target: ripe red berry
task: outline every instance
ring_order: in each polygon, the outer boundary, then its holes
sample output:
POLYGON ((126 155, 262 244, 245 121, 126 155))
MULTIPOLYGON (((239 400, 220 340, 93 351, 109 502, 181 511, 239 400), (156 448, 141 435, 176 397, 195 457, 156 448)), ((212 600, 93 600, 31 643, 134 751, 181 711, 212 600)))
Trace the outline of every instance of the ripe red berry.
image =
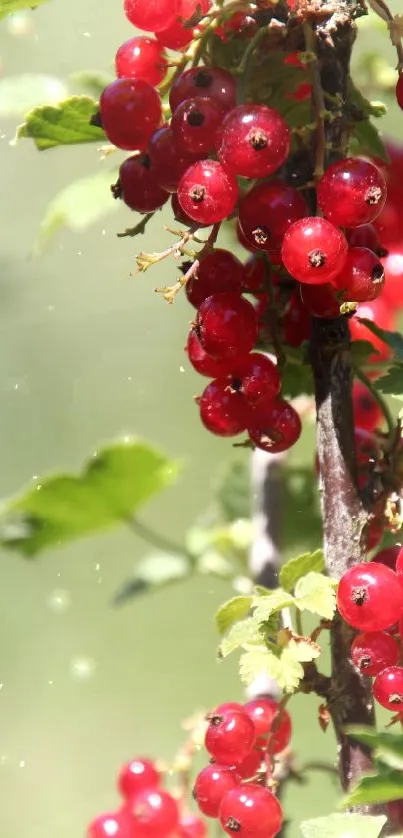
POLYGON ((397 666, 391 666, 384 669, 376 678, 373 684, 373 694, 375 699, 384 707, 395 712, 400 712, 403 708, 403 667, 397 666))
POLYGON ((403 799, 399 799, 397 800, 391 801, 386 804, 386 807, 388 818, 392 823, 394 827, 399 827, 403 826, 403 799))
MULTIPOLYGON (((302 301, 299 291, 296 290, 291 296, 286 310, 284 314, 283 323, 283 334, 285 343, 291 346, 296 347, 300 346, 303 341, 310 340, 312 323, 310 313, 302 301)), ((320 286, 313 286, 316 288, 320 286)))
POLYGON ((261 749, 253 748, 251 752, 245 757, 243 761, 236 766, 236 771, 243 780, 249 780, 255 777, 261 768, 264 761, 265 752, 261 749))
POLYGON ((368 249, 359 247, 349 248, 345 264, 340 273, 335 277, 334 282, 335 286, 341 291, 344 301, 359 302, 371 301, 377 298, 382 291, 385 283, 385 273, 382 264, 377 256, 373 252, 368 249))
MULTIPOLYGON (((195 157, 184 152, 178 149, 175 143, 170 125, 165 125, 152 134, 149 142, 147 151, 150 157, 154 178, 161 187, 168 192, 176 192, 178 187, 179 182, 182 176, 193 162, 195 162, 195 157)), ((192 223, 191 218, 188 222, 192 223)))
MULTIPOLYGON (((171 207, 174 219, 180 223, 185 225, 188 227, 193 226, 194 222, 182 209, 179 203, 178 197, 176 191, 171 197, 171 207)), ((202 227, 203 225, 199 225, 202 227)))
POLYGON ((171 794, 163 789, 152 788, 150 789, 145 789, 135 795, 130 802, 130 810, 133 816, 135 828, 133 834, 139 834, 144 838, 164 838, 175 830, 179 821, 179 815, 178 804, 171 794))
MULTIPOLYGON (((184 23, 191 18, 195 11, 194 0, 176 0, 175 6, 176 20, 167 28, 155 34, 161 44, 169 49, 179 50, 188 45, 192 40, 197 27, 192 29, 185 27, 184 23)), ((203 15, 207 13, 211 5, 210 0, 198 0, 197 7, 203 15)))
POLYGON ((160 776, 155 766, 150 760, 141 758, 136 758, 125 764, 121 769, 118 776, 118 787, 120 792, 125 799, 133 797, 136 793, 145 789, 153 788, 158 786, 160 781, 160 776))
POLYGON ((388 305, 394 308, 398 307, 403 308, 403 252, 400 250, 395 250, 388 253, 386 257, 382 258, 382 262, 385 272, 385 284, 382 295, 382 300, 388 305))
POLYGON ((224 378, 228 373, 231 365, 231 361, 222 360, 218 360, 208 355, 203 348, 198 337, 195 329, 191 329, 189 333, 186 349, 190 362, 194 369, 201 375, 212 378, 224 378))
POLYGON ((87 829, 87 838, 132 838, 134 825, 133 820, 128 811, 120 810, 122 811, 103 814, 94 819, 89 825, 87 829))
POLYGON ((354 424, 368 431, 372 431, 383 422, 383 413, 379 404, 365 385, 359 381, 355 381, 353 387, 353 398, 354 424))
POLYGON ((372 162, 356 157, 352 157, 335 162, 327 168, 318 186, 317 193, 318 203, 324 214, 333 224, 348 227, 356 227, 373 221, 381 211, 386 199, 386 184, 379 170, 372 162))
POLYGON ((400 577, 403 576, 403 547, 400 547, 398 554, 396 558, 396 572, 400 577))
POLYGON ((216 132, 222 121, 223 113, 219 104, 209 97, 196 96, 185 100, 178 105, 172 117, 171 126, 173 134, 178 150, 190 154, 202 156, 207 154, 213 149, 216 132))
POLYGON ((257 317, 252 304, 236 293, 223 293, 210 296, 202 303, 198 311, 197 328, 201 344, 207 353, 213 357, 220 359, 227 359, 247 355, 253 348, 257 337, 258 327, 257 317))
POLYGON ((278 800, 268 789, 256 784, 249 784, 229 791, 223 798, 220 806, 219 817, 222 828, 231 836, 238 834, 245 838, 273 838, 280 830, 283 818, 282 809, 278 800))
POLYGON ((211 98, 225 111, 234 107, 236 102, 236 83, 234 77, 227 71, 217 67, 212 68, 202 67, 195 67, 180 74, 172 85, 169 96, 169 102, 172 113, 174 113, 179 104, 185 100, 197 96, 207 96, 211 98))
POLYGON ((246 429, 247 419, 247 413, 244 399, 241 394, 231 390, 226 379, 216 379, 209 383, 198 400, 201 420, 207 430, 216 435, 227 437, 236 435, 246 429))
POLYGON ((244 267, 243 284, 243 289, 245 292, 256 293, 263 292, 264 290, 267 276, 265 263, 263 259, 253 255, 247 260, 244 267))
POLYGON ((261 183, 252 188, 242 200, 239 209, 239 222, 247 242, 254 247, 268 252, 279 249, 285 233, 292 223, 308 215, 308 206, 301 193, 281 180, 275 180, 267 183, 261 183))
POLYGON ((403 110, 403 76, 402 72, 399 76, 396 86, 396 97, 397 103, 402 110, 403 110))
POLYGON ((340 613, 344 620, 352 626, 363 631, 377 631, 386 629, 398 621, 403 605, 403 591, 394 572, 385 565, 370 562, 354 565, 345 573, 339 583, 337 595, 337 605, 340 613))
POLYGON ((263 403, 266 403, 272 400, 278 395, 281 385, 281 378, 277 367, 269 357, 261 353, 252 353, 233 363, 226 380, 229 388, 241 394, 247 404, 251 407, 256 407, 263 403))
POLYGON ((242 762, 252 749, 255 741, 255 726, 245 711, 228 710, 217 715, 210 715, 209 722, 205 737, 205 746, 210 755, 220 764, 233 766, 242 762))
POLYGON ((169 198, 169 193, 160 187, 155 178, 151 161, 149 155, 144 154, 127 158, 120 167, 118 182, 111 188, 115 198, 121 198, 131 209, 141 213, 153 212, 163 206, 169 198))
POLYGON ((268 737, 271 731, 275 717, 277 716, 275 732, 270 737, 270 753, 276 754, 284 750, 288 745, 290 741, 292 732, 292 725, 290 716, 286 709, 282 709, 280 718, 278 712, 279 708, 279 704, 273 699, 263 697, 251 700, 245 704, 245 710, 254 722, 257 737, 256 745, 260 747, 267 748, 268 742, 268 737))
POLYGON ((180 205, 190 218, 199 223, 209 225, 222 221, 232 213, 238 198, 238 188, 236 178, 218 162, 210 159, 197 162, 190 166, 181 179, 178 186, 178 197, 180 205))
POLYGON ((351 658, 353 662, 362 673, 372 677, 377 676, 385 667, 397 665, 399 654, 399 648, 394 638, 385 632, 379 631, 374 632, 368 632, 359 634, 354 640, 351 647, 351 658))
POLYGON ((287 450, 299 439, 301 432, 301 421, 299 415, 292 405, 283 399, 279 398, 268 404, 258 405, 252 412, 247 429, 251 440, 256 446, 270 453, 275 453, 287 450))
POLYGON ((207 766, 198 773, 193 790, 193 795, 199 808, 206 816, 215 818, 218 817, 219 808, 223 797, 229 791, 237 787, 241 783, 241 778, 234 768, 225 765, 213 764, 207 766))
POLYGON ((217 248, 208 253, 201 261, 197 272, 187 283, 185 289, 188 301, 197 309, 206 298, 214 294, 226 292, 240 293, 244 283, 244 267, 238 258, 229 251, 221 248, 217 248))
POLYGON ((355 313, 349 322, 350 333, 352 340, 362 340, 369 341, 373 346, 376 352, 368 358, 368 363, 375 363, 378 361, 388 360, 391 354, 391 350, 389 346, 378 337, 373 334, 360 319, 367 319, 373 321, 380 327, 387 330, 390 329, 393 323, 392 316, 390 309, 385 303, 381 297, 371 302, 359 304, 355 313))
POLYGON ((179 838, 206 838, 207 832, 207 827, 204 821, 196 815, 190 812, 181 815, 181 817, 176 832, 179 838))
POLYGON ((121 78, 117 79, 105 88, 100 98, 100 114, 102 125, 110 142, 119 148, 127 150, 144 150, 151 136, 158 126, 161 120, 162 111, 160 98, 156 90, 147 82, 142 79, 121 78))
POLYGON ((155 33, 164 29, 173 24, 176 18, 175 9, 175 4, 170 0, 125 0, 124 5, 124 10, 127 17, 134 26, 139 29, 155 33))
POLYGON ((244 705, 237 702, 224 702, 219 705, 212 711, 212 715, 219 715, 228 711, 233 711, 231 710, 240 711, 244 712, 244 705))
POLYGON ((401 545, 393 545, 393 546, 385 548, 377 553, 372 559, 372 563, 373 562, 384 564, 396 572, 398 572, 396 567, 397 561, 398 556, 401 549, 401 545))
POLYGON ((165 53, 161 45, 154 39, 140 36, 129 39, 118 49, 115 59, 116 75, 120 78, 140 78, 146 81, 151 85, 156 86, 163 80, 167 72, 168 64, 165 53))
POLYGON ((317 284, 323 284, 335 279, 342 269, 346 261, 348 248, 347 242, 342 232, 330 222, 320 217, 307 217, 295 222, 288 228, 283 240, 281 252, 284 265, 292 276, 301 282, 317 284))
POLYGON ((380 257, 385 255, 385 252, 381 245, 378 233, 375 227, 371 224, 365 224, 358 227, 346 230, 346 237, 350 247, 367 248, 380 257))
POLYGON ((328 283, 321 285, 310 285, 305 283, 300 285, 300 290, 301 300, 312 316, 323 318, 333 318, 339 316, 341 303, 337 298, 338 292, 334 285, 328 283))
POLYGON ((290 132, 287 124, 279 113, 265 105, 255 104, 243 104, 236 107, 227 114, 219 132, 219 142, 217 146, 217 153, 220 160, 236 174, 252 178, 265 177, 277 171, 287 158, 290 150, 290 132))

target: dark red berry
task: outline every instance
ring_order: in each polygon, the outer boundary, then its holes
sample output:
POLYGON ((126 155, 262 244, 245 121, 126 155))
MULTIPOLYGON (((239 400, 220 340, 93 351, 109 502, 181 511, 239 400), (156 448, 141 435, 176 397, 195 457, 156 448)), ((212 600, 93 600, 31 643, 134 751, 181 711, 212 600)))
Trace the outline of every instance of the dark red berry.
POLYGON ((253 293, 263 292, 265 285, 267 276, 265 263, 263 259, 253 255, 247 260, 244 268, 243 283, 243 291, 253 293))
POLYGON ((200 67, 195 67, 184 72, 175 80, 171 88, 169 98, 169 102, 172 113, 174 113, 179 104, 185 100, 197 96, 207 96, 211 98, 225 111, 234 107, 236 102, 236 83, 234 77, 226 70, 216 67, 212 68, 200 67))
POLYGON ((201 261, 196 274, 187 282, 185 290, 188 301, 197 309, 206 298, 214 294, 226 292, 240 293, 243 286, 244 272, 244 267, 238 258, 228 250, 217 248, 207 254, 201 261))
POLYGON ((176 832, 179 838, 206 838, 207 834, 207 827, 204 821, 200 817, 190 812, 188 812, 181 815, 179 823, 176 832))
POLYGON ((245 430, 247 422, 247 411, 243 396, 230 388, 226 379, 215 379, 207 385, 199 400, 200 417, 204 426, 213 434, 226 437, 233 436, 245 430))
POLYGON ((397 666, 391 666, 384 669, 376 678, 373 684, 373 694, 375 699, 384 707, 395 712, 399 712, 403 710, 403 667, 397 666))
POLYGON ((239 222, 247 242, 254 247, 269 252, 280 248, 285 233, 292 223, 308 215, 308 206, 301 193, 281 180, 274 181, 258 184, 250 190, 240 203, 239 214, 239 222))
POLYGON ((246 177, 255 178, 268 176, 278 170, 288 157, 290 148, 290 132, 287 124, 279 113, 265 105, 255 104, 243 104, 236 107, 226 115, 219 133, 219 144, 217 144, 217 153, 220 160, 236 174, 246 177))
POLYGON ((385 255, 385 252, 380 242, 378 233, 375 227, 371 224, 365 224, 358 227, 346 230, 346 237, 350 247, 366 248, 372 251, 380 257, 385 255))
POLYGON ((357 247, 349 248, 346 261, 340 273, 334 278, 334 283, 338 290, 342 293, 344 301, 359 302, 371 301, 377 298, 381 293, 385 283, 385 273, 381 262, 377 256, 369 249, 357 247))
POLYGON ((354 640, 351 647, 351 658, 353 662, 362 673, 372 677, 377 676, 385 667, 397 665, 399 654, 399 648, 394 638, 385 632, 379 631, 374 632, 368 632, 359 634, 354 640))
POLYGON ((169 193, 162 189, 156 181, 151 161, 149 155, 143 153, 142 155, 129 157, 120 165, 118 182, 112 189, 114 195, 121 198, 131 209, 141 213, 147 213, 157 210, 165 204, 169 197, 169 193))
MULTIPOLYGON (((299 291, 295 290, 294 294, 291 294, 287 308, 284 314, 283 323, 284 342, 291 346, 298 347, 303 342, 310 339, 312 322, 310 313, 302 301, 299 291)), ((313 286, 316 288, 320 286, 313 286)))
POLYGON ((87 838, 132 838, 134 825, 133 820, 129 812, 122 811, 103 814, 94 819, 89 825, 87 829, 87 838))
MULTIPOLYGON (((194 222, 183 210, 179 203, 178 197, 176 191, 171 197, 171 207, 173 215, 176 221, 188 227, 193 226, 194 222)), ((202 227, 203 225, 199 225, 202 227)))
POLYGON ((175 6, 172 0, 125 0, 124 5, 124 10, 127 17, 134 26, 139 29, 155 33, 164 29, 173 24, 176 18, 175 10, 175 6))
POLYGON ((125 799, 133 797, 136 793, 145 789, 153 788, 158 786, 160 782, 160 776, 155 766, 149 759, 137 758, 125 764, 119 772, 118 781, 118 787, 120 792, 125 799))
POLYGON ((272 400, 278 395, 281 385, 281 378, 277 367, 269 357, 261 353, 252 353, 242 359, 233 363, 230 373, 227 378, 227 386, 231 389, 242 394, 247 404, 252 407, 256 407, 261 404, 272 400))
MULTIPOLYGON (((161 44, 169 49, 179 50, 188 45, 192 40, 197 27, 192 29, 184 25, 193 16, 195 11, 194 0, 176 0, 175 6, 176 20, 167 28, 156 33, 157 39, 161 44)), ((207 13, 211 5, 210 0, 198 0, 197 7, 203 15, 207 13)))
POLYGON ((160 97, 154 88, 149 83, 142 79, 118 78, 105 88, 100 98, 100 115, 103 128, 110 142, 120 148, 127 150, 144 150, 151 136, 160 123, 162 113, 160 97))
POLYGON ((204 376, 212 378, 222 378, 227 375, 231 366, 231 361, 222 360, 218 360, 208 355, 203 348, 198 337, 195 329, 191 329, 189 333, 186 350, 191 364, 198 373, 204 376))
POLYGON ((196 778, 193 790, 193 794, 198 806, 202 813, 209 817, 218 818, 219 808, 223 797, 229 791, 237 787, 241 783, 241 778, 234 768, 225 765, 211 764, 202 769, 196 778))
POLYGON ((402 110, 403 110, 403 76, 402 72, 399 76, 396 86, 396 97, 397 103, 402 110))
POLYGON ((205 155, 213 149, 216 132, 222 121, 223 113, 219 105, 212 98, 199 96, 191 99, 186 99, 178 106, 173 115, 171 123, 172 132, 178 149, 182 152, 197 155, 205 155))
POLYGON ((371 562, 354 565, 345 573, 339 583, 337 595, 337 605, 340 613, 344 620, 352 626, 363 631, 378 631, 386 629, 398 621, 403 605, 403 591, 394 572, 385 565, 371 562))
POLYGON ((378 425, 382 424, 383 418, 383 413, 379 404, 365 385, 359 381, 355 381, 353 388, 353 396, 354 424, 366 430, 371 431, 375 429, 378 425))
POLYGON ((290 226, 284 236, 281 252, 284 265, 292 276, 301 282, 317 284, 323 284, 335 279, 342 269, 346 261, 348 248, 347 242, 342 232, 330 222, 320 217, 315 216, 301 219, 290 226))
POLYGON ((396 572, 398 572, 396 566, 398 556, 401 549, 401 545, 393 545, 393 546, 385 548, 377 553, 372 559, 373 562, 384 564, 396 572))
POLYGON ((279 716, 279 704, 273 699, 262 697, 251 700, 245 704, 245 710, 254 722, 257 738, 256 745, 267 749, 269 743, 269 749, 272 754, 276 754, 284 750, 288 745, 290 741, 292 732, 292 725, 290 715, 284 708, 279 716), (272 734, 272 727, 276 718, 275 730, 272 734))
POLYGON ((156 86, 163 80, 167 72, 168 64, 165 53, 161 45, 154 39, 140 36, 129 39, 118 49, 115 59, 116 75, 120 78, 140 78, 146 81, 151 85, 156 86))
POLYGON ((259 748, 253 748, 251 752, 245 757, 243 761, 236 766, 236 771, 243 780, 250 780, 256 776, 264 763, 265 758, 265 754, 263 750, 259 748))
POLYGON ((251 441, 258 447, 270 453, 276 453, 287 450, 299 439, 301 432, 301 421, 299 415, 292 405, 283 399, 279 398, 270 403, 257 406, 253 411, 249 420, 248 431, 251 441))
POLYGON ((282 808, 277 798, 265 787, 251 783, 245 786, 238 787, 228 792, 222 799, 219 812, 219 820, 224 831, 231 836, 238 834, 244 838, 272 838, 280 831, 283 819, 282 808))
POLYGON ((403 827, 403 799, 399 799, 397 800, 391 801, 386 804, 386 807, 388 818, 392 823, 396 827, 403 827))
POLYGON ((247 355, 253 348, 257 337, 258 327, 257 316, 251 303, 235 293, 223 293, 209 296, 201 305, 198 312, 197 325, 199 337, 203 347, 208 354, 218 359, 226 359, 247 355))
POLYGON ((323 212, 324 216, 334 224, 346 227, 355 227, 372 222, 379 214, 383 207, 386 199, 386 184, 379 170, 372 162, 356 157, 352 157, 335 162, 327 168, 318 186, 317 193, 318 203, 323 212))
POLYGON ((145 789, 134 796, 130 803, 130 810, 133 815, 135 828, 133 834, 139 834, 144 838, 165 838, 176 829, 179 821, 179 812, 177 803, 170 793, 162 789, 152 788, 150 789, 145 789))
POLYGON ((211 160, 204 160, 192 164, 182 177, 178 186, 178 197, 181 207, 193 220, 202 224, 210 225, 222 221, 232 213, 238 198, 238 188, 236 178, 218 162, 211 160))
MULTIPOLYGON (((168 192, 177 192, 179 182, 182 176, 193 162, 195 162, 195 157, 184 152, 178 149, 175 143, 171 127, 167 125, 165 125, 152 134, 150 139, 147 151, 150 156, 154 178, 161 187, 168 192)), ((190 224, 193 222, 189 219, 190 224)))
POLYGON ((341 303, 337 298, 337 290, 333 284, 328 283, 321 285, 310 285, 305 283, 300 285, 300 293, 302 302, 311 314, 316 317, 330 319, 339 316, 341 303))
POLYGON ((210 715, 209 722, 205 737, 205 748, 218 764, 234 766, 242 762, 252 749, 255 741, 255 725, 245 711, 228 710, 217 715, 210 715))

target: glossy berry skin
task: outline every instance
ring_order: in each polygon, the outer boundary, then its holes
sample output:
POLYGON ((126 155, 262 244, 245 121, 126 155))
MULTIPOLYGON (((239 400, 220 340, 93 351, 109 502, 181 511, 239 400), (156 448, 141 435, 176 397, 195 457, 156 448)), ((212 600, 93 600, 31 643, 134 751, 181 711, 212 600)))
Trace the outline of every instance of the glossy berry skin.
POLYGON ((214 294, 228 292, 241 293, 244 276, 244 268, 240 260, 229 251, 221 248, 216 248, 203 258, 196 274, 186 283, 185 290, 188 301, 197 309, 206 298, 214 294))
POLYGON ((353 400, 354 424, 368 431, 372 431, 383 422, 383 413, 381 407, 369 390, 361 381, 355 381, 353 387, 353 400))
POLYGON ((118 49, 115 59, 116 74, 118 78, 140 78, 146 81, 153 86, 157 86, 163 80, 166 75, 168 67, 167 59, 164 51, 161 45, 154 39, 140 36, 129 39, 118 49))
POLYGON ((384 669, 376 678, 373 684, 373 695, 376 700, 381 706, 394 712, 400 712, 403 708, 403 667, 397 666, 391 666, 384 669))
POLYGON ((386 199, 386 183, 378 168, 372 163, 357 157, 351 157, 334 163, 327 168, 318 186, 317 193, 318 203, 323 212, 324 216, 334 224, 346 227, 355 227, 372 222, 382 210, 386 199))
POLYGON ((396 575, 391 569, 384 565, 376 563, 359 563, 346 571, 339 583, 337 595, 337 606, 343 619, 352 626, 363 631, 380 631, 388 628, 398 621, 403 605, 403 592, 396 575))
POLYGON ((182 176, 193 162, 195 162, 195 157, 180 150, 176 146, 171 127, 166 125, 154 132, 149 141, 147 152, 150 157, 154 177, 160 187, 168 192, 172 193, 177 191, 179 182, 182 176))
POLYGON ((179 812, 177 803, 170 793, 162 789, 145 789, 134 796, 130 803, 130 811, 132 812, 135 826, 134 834, 139 834, 145 838, 165 838, 176 829, 179 819, 179 812))
POLYGON ((287 124, 279 113, 265 105, 253 104, 244 104, 236 107, 227 114, 222 124, 219 134, 219 142, 217 146, 217 154, 222 163, 228 166, 234 174, 252 178, 265 177, 277 171, 287 158, 290 150, 290 132, 287 124))
POLYGON ((171 88, 169 96, 169 102, 172 113, 174 113, 177 107, 186 99, 192 98, 196 96, 210 97, 221 107, 224 112, 229 110, 235 106, 236 102, 236 83, 234 77, 227 71, 217 67, 213 68, 197 67, 183 72, 174 82, 171 88))
POLYGON ((224 702, 219 705, 212 711, 212 715, 219 715, 228 711, 239 711, 244 712, 244 705, 237 702, 224 702))
POLYGON ((396 98, 398 106, 403 110, 403 74, 400 74, 396 85, 396 98))
POLYGON ((243 287, 245 292, 256 293, 261 293, 264 291, 266 279, 266 269, 264 259, 252 255, 245 263, 243 281, 243 287))
POLYGON ((186 99, 178 106, 173 115, 171 125, 173 134, 178 150, 187 153, 201 156, 206 155, 213 149, 216 132, 221 123, 223 114, 219 105, 212 98, 199 96, 191 99, 186 99))
POLYGON ((245 757, 243 761, 236 766, 236 771, 243 780, 249 780, 255 777, 261 768, 265 758, 265 754, 263 750, 259 748, 253 748, 249 754, 245 757))
POLYGON ((218 817, 219 808, 224 795, 238 786, 241 782, 241 778, 233 767, 213 763, 207 766, 200 771, 196 778, 193 790, 193 795, 199 808, 204 815, 215 818, 218 817))
POLYGON ((245 711, 228 710, 217 715, 211 715, 205 737, 205 745, 206 749, 216 762, 223 765, 235 766, 243 761, 252 749, 255 741, 255 726, 245 711))
POLYGON ((256 407, 251 416, 247 428, 251 441, 259 448, 270 453, 277 453, 287 450, 298 441, 301 433, 301 421, 299 415, 292 405, 283 399, 278 398, 273 402, 256 407))
POLYGON ((237 294, 231 293, 222 293, 210 296, 202 303, 198 311, 197 328, 200 341, 206 352, 213 357, 219 359, 227 359, 246 355, 252 350, 257 338, 258 326, 257 316, 252 304, 237 294))
POLYGON ((347 258, 348 246, 345 237, 341 231, 330 222, 320 217, 306 217, 292 224, 284 235, 281 251, 283 262, 286 268, 293 277, 303 283, 322 284, 333 281, 343 268, 347 258))
POLYGON ((178 197, 180 205, 190 218, 199 223, 209 225, 222 221, 232 213, 238 198, 238 188, 236 178, 218 162, 210 159, 197 162, 190 166, 181 179, 178 186, 178 197))
POLYGON ((247 243, 260 250, 269 252, 280 248, 283 236, 292 223, 308 215, 308 206, 301 193, 281 180, 275 180, 268 183, 261 183, 252 188, 242 200, 239 209, 239 222, 247 243))
POLYGON ((354 640, 351 647, 351 658, 356 667, 364 674, 372 677, 376 676, 385 668, 397 664, 399 656, 399 648, 394 638, 385 632, 378 631, 358 634, 354 640))
POLYGON ((223 798, 220 806, 219 819, 222 827, 226 833, 232 836, 237 834, 245 838, 273 838, 280 830, 283 818, 281 805, 278 800, 267 788, 252 783, 245 786, 241 786, 228 792, 223 798))
MULTIPOLYGON (((184 23, 191 18, 195 11, 194 0, 176 0, 175 7, 176 20, 167 28, 155 34, 161 44, 169 49, 179 50, 186 46, 192 41, 193 35, 197 28, 191 29, 185 27, 184 23)), ((198 6, 203 14, 206 14, 211 5, 210 0, 198 0, 198 6)))
POLYGON ((341 303, 337 298, 337 290, 333 284, 327 283, 320 285, 310 285, 305 283, 300 285, 300 290, 301 300, 311 314, 316 317, 329 319, 339 316, 341 303))
POLYGON ((120 148, 126 150, 144 150, 151 136, 158 126, 161 120, 162 111, 160 98, 157 92, 149 83, 142 79, 118 78, 105 88, 100 98, 100 115, 103 127, 110 142, 120 148))
POLYGON ((247 415, 245 403, 241 394, 230 390, 226 379, 215 379, 207 385, 199 400, 200 417, 203 424, 214 435, 226 437, 234 436, 245 430, 247 422, 247 415))
MULTIPOLYGON (((189 228, 194 223, 192 219, 183 211, 179 203, 176 191, 171 197, 171 208, 174 219, 180 223, 185 225, 189 228)), ((204 225, 200 225, 201 227, 204 225)))
POLYGON ((152 212, 163 206, 169 198, 169 193, 162 189, 157 182, 154 176, 151 161, 148 155, 144 155, 130 157, 125 160, 120 167, 118 183, 114 186, 112 190, 116 197, 121 197, 126 204, 133 210, 142 213, 152 212))
POLYGON ((358 227, 346 230, 346 237, 350 247, 366 248, 372 251, 379 257, 385 255, 384 249, 382 247, 377 230, 372 224, 365 224, 358 227))
POLYGON ((175 22, 176 16, 174 3, 170 0, 138 0, 125 0, 124 5, 124 10, 127 18, 136 28, 150 32, 157 32, 167 28, 175 22))
POLYGON ((207 834, 207 827, 204 821, 196 815, 190 812, 181 815, 180 821, 175 834, 181 838, 206 838, 207 834))
POLYGON ((227 379, 227 386, 236 391, 241 393, 247 404, 251 407, 255 407, 261 404, 272 400, 278 395, 281 385, 281 378, 277 367, 269 357, 261 353, 251 353, 243 359, 233 363, 230 374, 227 379))
POLYGON ((203 348, 197 335, 195 329, 191 329, 189 333, 186 349, 190 362, 194 369, 201 375, 211 378, 223 378, 228 374, 231 366, 231 361, 218 360, 208 355, 203 348))
POLYGON ((398 572, 396 566, 398 557, 401 549, 401 545, 393 545, 393 546, 385 548, 377 553, 370 561, 379 563, 384 564, 396 572, 398 572))
MULTIPOLYGON (((245 704, 245 710, 254 722, 257 738, 256 745, 260 747, 267 748, 268 742, 268 737, 271 732, 273 722, 278 712, 279 704, 273 699, 266 698, 262 697, 251 700, 245 704)), ((284 750, 289 744, 292 732, 292 727, 291 718, 287 710, 283 709, 281 715, 281 721, 277 717, 275 732, 270 736, 269 745, 271 754, 276 754, 284 750)))
POLYGON ((118 787, 121 794, 125 799, 129 799, 138 792, 147 789, 157 787, 160 782, 160 776, 155 766, 149 759, 137 758, 127 763, 121 768, 118 778, 118 787))
POLYGON ((133 821, 129 812, 123 811, 103 814, 94 819, 88 826, 86 834, 86 838, 132 838, 133 834, 133 821))
POLYGON ((337 289, 341 291, 344 301, 359 302, 365 302, 375 300, 382 292, 385 282, 385 272, 382 264, 378 257, 371 251, 366 248, 356 247, 352 248, 350 247, 347 254, 347 258, 342 270, 334 279, 334 283, 337 289))

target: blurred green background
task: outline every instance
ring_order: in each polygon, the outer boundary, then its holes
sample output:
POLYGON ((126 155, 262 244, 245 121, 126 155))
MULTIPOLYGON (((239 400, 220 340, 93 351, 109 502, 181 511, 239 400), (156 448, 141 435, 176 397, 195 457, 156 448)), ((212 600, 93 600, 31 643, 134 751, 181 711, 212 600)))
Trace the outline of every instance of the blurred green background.
MULTIPOLYGON (((159 249, 172 240, 160 232, 161 216, 154 220, 142 240, 116 239, 116 233, 132 222, 125 207, 79 236, 64 229, 37 260, 32 260, 32 249, 47 203, 70 181, 99 170, 96 146, 55 150, 40 154, 29 141, 10 145, 18 120, 2 117, 0 129, 2 220, 0 228, 0 493, 7 496, 48 470, 75 469, 101 443, 128 433, 140 434, 186 463, 181 481, 147 508, 147 521, 177 539, 208 504, 216 471, 233 454, 231 444, 208 435, 200 426, 191 396, 204 386, 188 367, 182 350, 192 313, 182 297, 170 308, 153 291, 154 287, 172 282, 175 267, 168 261, 141 277, 131 277, 136 249, 159 249)), ((215 657, 216 638, 212 618, 216 606, 232 593, 225 582, 198 579, 116 609, 111 606, 111 598, 148 547, 129 532, 121 531, 48 552, 37 561, 27 562, 10 553, 2 553, 0 587, 0 834, 12 838, 71 838, 84 835, 87 820, 116 803, 115 774, 120 762, 137 754, 170 758, 183 740, 181 721, 198 709, 242 696, 234 661, 217 665, 215 657)), ((121 1, 58 0, 0 25, 0 67, 3 78, 22 73, 46 73, 65 79, 79 69, 110 70, 116 47, 133 32, 124 18, 121 1)), ((293 743, 300 762, 334 758, 333 734, 319 731, 314 700, 299 698, 292 704, 296 730, 293 743)), ((286 798, 287 814, 297 820, 332 810, 338 790, 331 776, 320 770, 306 787, 290 783, 286 798)), ((311 463, 312 448, 304 436, 293 457, 311 463)), ((397 114, 392 108, 384 126, 392 134, 397 114)), ((369 46, 374 35, 365 33, 362 40, 369 46)), ((299 834, 296 824, 289 829, 290 838, 299 834)), ((289 514, 298 521, 297 509, 289 514)))

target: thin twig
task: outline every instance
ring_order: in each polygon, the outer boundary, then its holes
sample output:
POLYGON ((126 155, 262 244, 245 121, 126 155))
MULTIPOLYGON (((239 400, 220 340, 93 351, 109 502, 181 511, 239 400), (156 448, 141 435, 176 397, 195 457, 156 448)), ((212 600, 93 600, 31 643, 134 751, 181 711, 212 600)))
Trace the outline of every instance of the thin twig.
MULTIPOLYGON (((316 129, 315 160, 314 178, 316 182, 323 176, 325 165, 326 143, 325 116, 326 110, 323 88, 321 81, 319 64, 316 54, 314 59, 309 62, 310 77, 312 88, 312 99, 315 116, 316 129)), ((304 23, 303 28, 305 40, 306 51, 312 55, 315 55, 315 33, 309 23, 304 23)))

